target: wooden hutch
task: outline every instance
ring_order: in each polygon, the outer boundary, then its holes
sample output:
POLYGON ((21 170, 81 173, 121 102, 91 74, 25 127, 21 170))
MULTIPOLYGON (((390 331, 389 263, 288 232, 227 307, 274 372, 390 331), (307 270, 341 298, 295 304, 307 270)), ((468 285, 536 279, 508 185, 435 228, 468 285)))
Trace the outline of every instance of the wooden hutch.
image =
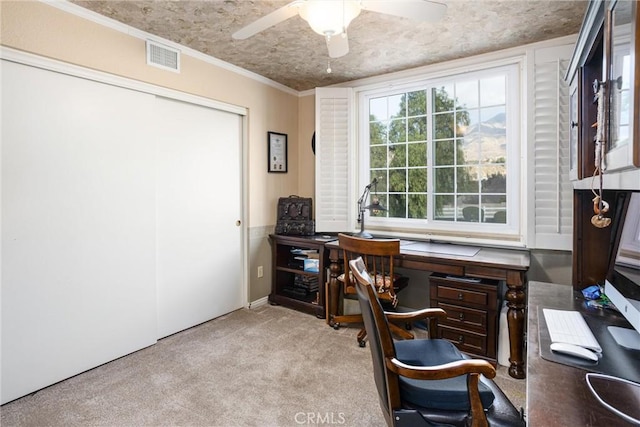
POLYGON ((571 117, 570 148, 571 178, 574 190, 573 284, 575 291, 604 281, 612 258, 612 247, 618 239, 621 227, 616 227, 627 207, 630 191, 640 191, 640 71, 638 36, 640 32, 640 3, 627 0, 605 1, 590 1, 566 78, 570 86, 570 113, 571 117), (596 211, 605 207, 594 201, 594 197, 601 193, 601 199, 609 203, 609 210, 601 216, 611 219, 611 224, 602 228, 593 225, 592 219, 596 211), (601 175, 596 172, 597 156, 601 153, 603 169, 601 175), (598 147, 598 143, 602 143, 602 151, 598 147))

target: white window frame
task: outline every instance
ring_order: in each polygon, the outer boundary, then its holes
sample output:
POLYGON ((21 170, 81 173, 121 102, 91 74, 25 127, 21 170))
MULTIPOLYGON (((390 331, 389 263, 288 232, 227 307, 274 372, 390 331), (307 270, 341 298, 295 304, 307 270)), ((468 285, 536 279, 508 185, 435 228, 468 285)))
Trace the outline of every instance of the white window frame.
MULTIPOLYGON (((374 230, 376 234, 390 234, 418 238, 440 238, 453 241, 474 241, 480 243, 498 243, 502 245, 524 245, 522 228, 521 213, 526 209, 522 193, 523 181, 520 170, 525 170, 523 163, 526 151, 521 147, 526 126, 521 125, 526 119, 522 105, 525 82, 523 78, 523 57, 516 57, 498 64, 484 65, 455 70, 437 75, 426 75, 419 80, 378 87, 361 87, 357 93, 358 128, 357 165, 358 188, 364 188, 369 179, 369 99, 405 91, 426 90, 430 94, 433 87, 471 77, 479 79, 488 75, 494 75, 496 71, 504 72, 507 78, 507 192, 507 223, 503 224, 439 221, 433 219, 433 155, 428 156, 428 215, 427 219, 388 218, 374 217, 365 212, 367 229, 374 230)), ((427 118, 428 140, 428 151, 432 152, 432 113, 428 104, 427 118)))

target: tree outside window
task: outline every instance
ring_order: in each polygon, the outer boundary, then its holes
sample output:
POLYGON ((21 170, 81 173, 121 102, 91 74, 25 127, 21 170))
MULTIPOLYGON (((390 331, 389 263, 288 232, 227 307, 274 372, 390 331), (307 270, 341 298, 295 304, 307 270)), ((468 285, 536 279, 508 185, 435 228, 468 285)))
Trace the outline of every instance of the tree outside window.
POLYGON ((484 223, 491 222, 506 223, 507 164, 506 131, 506 75, 498 75, 487 78, 467 80, 369 99, 369 179, 378 178, 379 183, 374 194, 388 210, 371 213, 375 216, 392 218, 484 223))

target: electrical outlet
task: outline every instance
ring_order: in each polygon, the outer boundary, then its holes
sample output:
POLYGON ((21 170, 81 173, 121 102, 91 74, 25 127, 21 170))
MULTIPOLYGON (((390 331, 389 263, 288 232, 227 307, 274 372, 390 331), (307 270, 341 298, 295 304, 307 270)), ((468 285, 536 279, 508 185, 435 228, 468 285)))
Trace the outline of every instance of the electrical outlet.
POLYGON ((258 266, 257 269, 257 276, 258 278, 262 278, 264 274, 263 267, 264 266, 258 266))

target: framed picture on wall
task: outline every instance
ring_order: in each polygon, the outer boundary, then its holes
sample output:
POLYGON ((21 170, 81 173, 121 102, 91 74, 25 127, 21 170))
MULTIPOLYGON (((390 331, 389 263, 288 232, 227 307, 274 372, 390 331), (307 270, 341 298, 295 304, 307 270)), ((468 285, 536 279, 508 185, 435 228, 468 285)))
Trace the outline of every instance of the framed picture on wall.
POLYGON ((286 173, 288 160, 287 157, 287 135, 285 134, 273 132, 268 132, 268 172, 272 173, 286 173))

